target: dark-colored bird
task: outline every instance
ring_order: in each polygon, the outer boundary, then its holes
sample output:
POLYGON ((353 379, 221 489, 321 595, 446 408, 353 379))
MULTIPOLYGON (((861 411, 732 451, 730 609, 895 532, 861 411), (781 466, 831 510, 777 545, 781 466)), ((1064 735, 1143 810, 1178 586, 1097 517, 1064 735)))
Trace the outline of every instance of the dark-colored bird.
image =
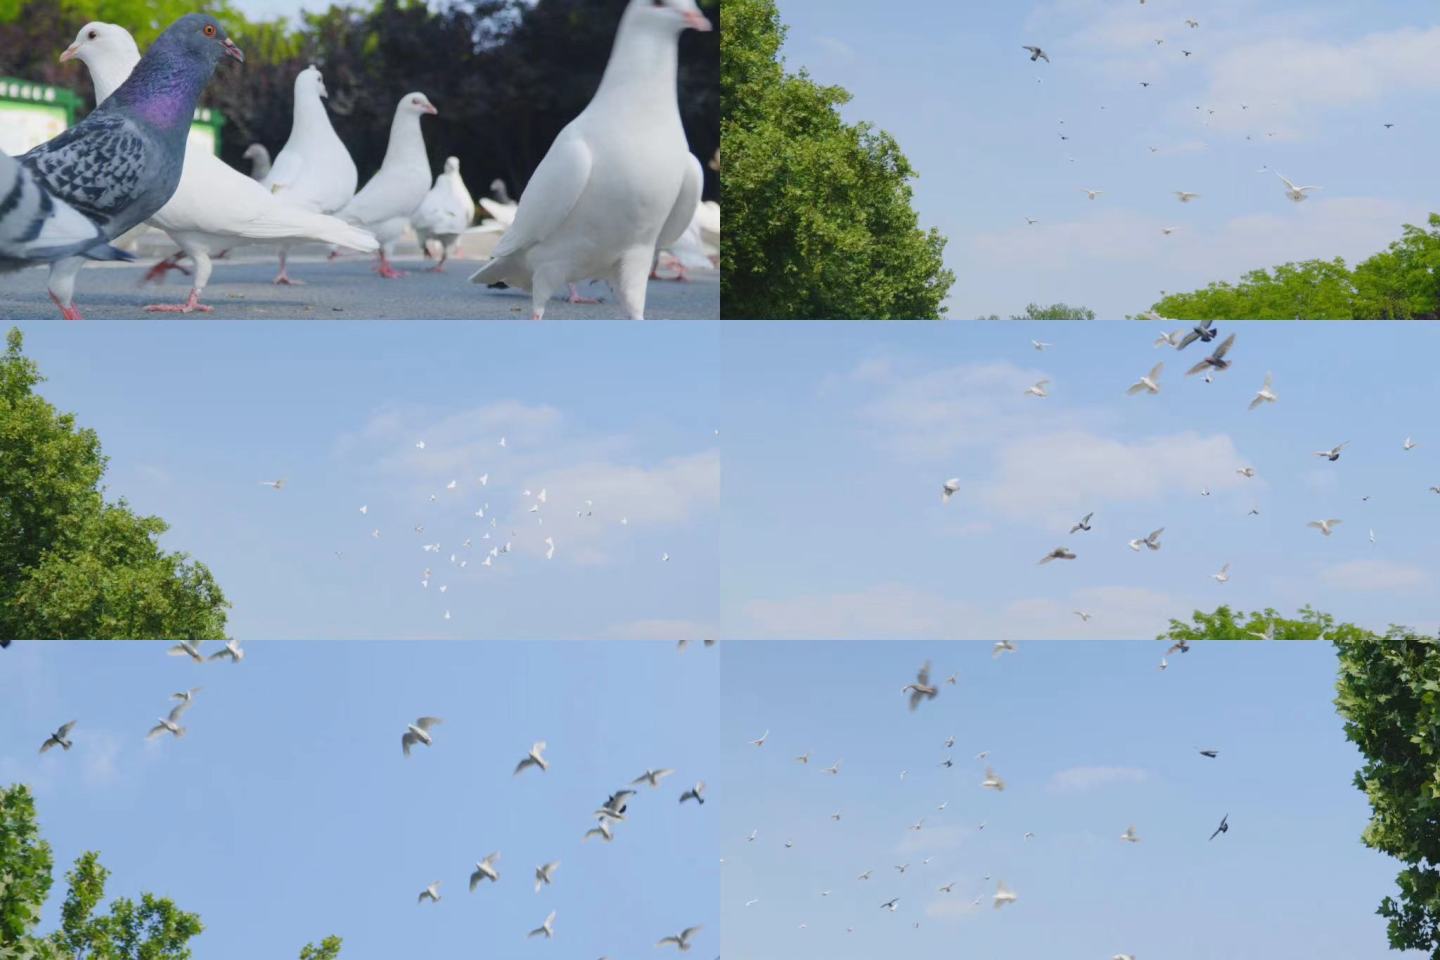
POLYGON ((128 260, 134 257, 110 246, 98 226, 84 214, 52 195, 25 166, 6 154, 0 152, 0 274, 19 269, 30 264, 52 262, 71 257, 111 260, 128 260))
POLYGON ((1025 45, 1021 48, 1031 53, 1030 59, 1032 63, 1043 58, 1047 63, 1051 60, 1048 55, 1043 49, 1036 46, 1025 45))
POLYGON ((1071 560, 1076 559, 1076 554, 1064 547, 1057 547, 1039 561, 1038 564, 1042 565, 1054 560, 1071 560))
POLYGON ((1199 749, 1199 754, 1205 757, 1215 759, 1213 758, 1218 758, 1218 750, 1212 749, 1199 749))
POLYGON ((924 699, 933 699, 938 695, 938 689, 930 683, 931 664, 928 660, 917 673, 917 681, 904 687, 902 693, 909 693, 909 709, 913 712, 924 699))
MULTIPOLYGON (((171 198, 179 184, 189 132, 196 104, 222 58, 228 57, 243 63, 244 55, 213 16, 196 13, 179 18, 156 39, 125 81, 103 104, 61 135, 31 150, 19 159, 50 194, 79 211, 98 227, 102 240, 111 240, 152 216, 171 198)), ((50 294, 66 319, 81 319, 73 303, 75 279, 86 258, 70 257, 52 263, 48 285, 50 294)))
POLYGON ((1188 641, 1182 639, 1169 647, 1166 651, 1167 655, 1173 654, 1178 652, 1182 654, 1188 653, 1190 649, 1188 641))
POLYGON ((1231 365, 1231 361, 1225 359, 1226 355, 1235 342, 1236 335, 1231 333, 1212 354, 1198 363, 1187 372, 1187 376, 1208 370, 1223 371, 1231 365))
POLYGON ((1204 320, 1197 326, 1193 327, 1191 331, 1185 335, 1176 346, 1176 350, 1181 350, 1197 340, 1208 343, 1212 341, 1218 334, 1220 330, 1212 328, 1213 320, 1204 320))
POLYGON ((1219 825, 1209 838, 1211 841, 1218 835, 1224 833, 1228 833, 1228 812, 1222 819, 1219 825))
POLYGON ((1078 531, 1084 531, 1089 532, 1091 528, 1090 522, 1094 514, 1094 512, 1088 513, 1071 527, 1070 532, 1072 534, 1078 531))

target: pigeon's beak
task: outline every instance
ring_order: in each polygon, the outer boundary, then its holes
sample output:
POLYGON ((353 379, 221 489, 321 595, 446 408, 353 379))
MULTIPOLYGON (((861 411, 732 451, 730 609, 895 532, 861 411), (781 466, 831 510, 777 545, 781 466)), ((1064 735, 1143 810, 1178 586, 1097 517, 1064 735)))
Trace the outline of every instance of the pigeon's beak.
POLYGON ((687 11, 685 14, 685 20, 688 27, 699 32, 709 32, 713 30, 713 26, 710 20, 703 14, 697 11, 687 11))
POLYGON ((223 49, 224 55, 232 58, 242 64, 245 62, 245 56, 239 47, 231 39, 227 38, 223 42, 223 49))
POLYGON ((59 62, 63 63, 74 59, 78 56, 79 48, 79 43, 75 42, 68 47, 59 55, 59 62))
POLYGON ((431 115, 438 115, 438 109, 431 104, 427 103, 421 107, 423 113, 431 115))

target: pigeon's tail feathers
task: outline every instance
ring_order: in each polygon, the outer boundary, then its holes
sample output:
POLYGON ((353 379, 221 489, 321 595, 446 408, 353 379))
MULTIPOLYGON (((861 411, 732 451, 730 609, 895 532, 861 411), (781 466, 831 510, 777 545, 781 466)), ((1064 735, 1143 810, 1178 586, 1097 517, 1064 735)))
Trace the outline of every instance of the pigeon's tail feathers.
POLYGON ((333 216, 311 212, 287 203, 268 204, 236 231, 248 239, 257 240, 308 240, 340 246, 369 254, 379 249, 379 243, 370 232, 333 216))
POLYGON ((116 261, 129 262, 135 259, 135 255, 119 249, 107 243, 101 243, 87 250, 82 254, 88 259, 99 261, 116 261))
POLYGON ((471 283, 488 285, 503 288, 517 282, 524 276, 523 267, 515 257, 496 255, 469 278, 471 283))

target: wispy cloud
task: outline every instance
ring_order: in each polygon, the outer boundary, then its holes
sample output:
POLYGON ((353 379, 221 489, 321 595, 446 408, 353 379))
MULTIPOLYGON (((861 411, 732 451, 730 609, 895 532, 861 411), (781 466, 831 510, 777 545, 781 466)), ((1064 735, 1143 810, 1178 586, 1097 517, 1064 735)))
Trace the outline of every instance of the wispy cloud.
POLYGON ((1433 579, 1430 572, 1415 566, 1382 560, 1358 559, 1337 564, 1324 568, 1320 573, 1321 580, 1329 587, 1339 590, 1377 592, 1411 592, 1427 588, 1431 585, 1433 579))

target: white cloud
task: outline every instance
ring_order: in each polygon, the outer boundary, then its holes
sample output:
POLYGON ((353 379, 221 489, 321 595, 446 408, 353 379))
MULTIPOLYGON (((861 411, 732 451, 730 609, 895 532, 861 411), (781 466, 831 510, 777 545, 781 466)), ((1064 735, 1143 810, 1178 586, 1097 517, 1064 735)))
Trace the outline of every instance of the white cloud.
POLYGON ((1134 504, 1156 502, 1180 489, 1198 491, 1202 485, 1221 493, 1248 482, 1234 472, 1245 463, 1228 435, 1200 435, 1193 432, 1126 441, 1074 430, 1060 433, 1042 434, 1004 444, 994 456, 995 467, 989 479, 979 486, 979 499, 987 506, 1009 517, 1050 529, 1060 528, 1067 520, 1110 503, 1134 504))
POLYGON ((1088 792, 1116 785, 1142 783, 1149 777, 1143 769, 1131 767, 1105 766, 1078 766, 1059 771, 1053 775, 1047 785, 1047 789, 1060 793, 1074 794, 1088 792))
POLYGON ((984 610, 975 604, 945 598, 892 582, 844 593, 802 595, 788 598, 752 600, 741 609, 741 622, 728 624, 727 634, 753 639, 774 640, 795 639, 828 640, 926 639, 994 641, 1003 637, 1015 640, 1062 639, 1150 639, 1160 634, 1171 619, 1197 607, 1189 600, 1139 587, 1107 585, 1076 589, 1064 597, 1025 598, 984 610), (1088 624, 1074 614, 1075 609, 1093 614, 1088 624))
POLYGON ((1432 577, 1428 571, 1410 565, 1381 560, 1362 559, 1337 564, 1324 568, 1320 573, 1320 579, 1332 589, 1364 592, 1411 592, 1426 588, 1432 583, 1432 577))

